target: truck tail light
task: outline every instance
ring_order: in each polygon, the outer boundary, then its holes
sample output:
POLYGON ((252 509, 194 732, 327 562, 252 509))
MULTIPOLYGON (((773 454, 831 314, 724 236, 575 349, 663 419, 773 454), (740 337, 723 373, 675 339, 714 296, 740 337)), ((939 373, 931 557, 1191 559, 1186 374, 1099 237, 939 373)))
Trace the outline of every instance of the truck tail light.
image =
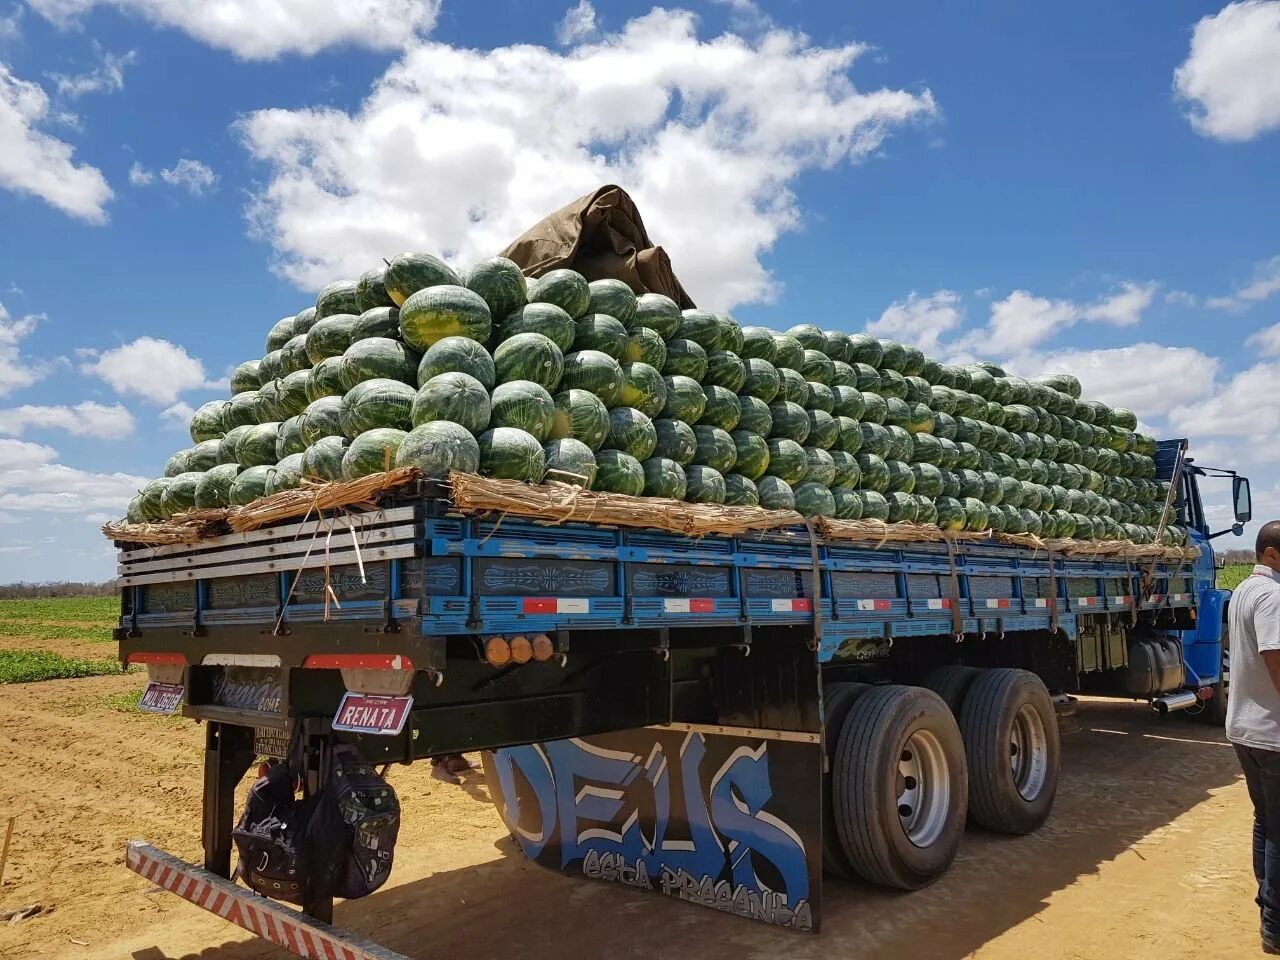
POLYGON ((536 634, 531 639, 532 651, 534 659, 540 662, 544 662, 550 659, 554 654, 554 645, 550 639, 546 634, 536 634))
POLYGON ((523 635, 517 635, 510 640, 510 652, 512 660, 518 664, 527 664, 532 658, 534 653, 532 644, 528 638, 523 635))
POLYGON ((485 661, 495 668, 506 666, 512 659, 512 648, 502 636, 492 636, 485 642, 485 661))

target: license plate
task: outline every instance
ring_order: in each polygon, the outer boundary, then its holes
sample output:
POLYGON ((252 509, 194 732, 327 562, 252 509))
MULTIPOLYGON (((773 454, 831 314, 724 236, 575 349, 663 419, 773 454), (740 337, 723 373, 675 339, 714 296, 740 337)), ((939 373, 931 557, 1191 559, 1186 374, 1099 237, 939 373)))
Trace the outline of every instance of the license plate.
POLYGON ((179 683, 171 683, 149 682, 139 702, 139 709, 145 712, 160 714, 173 714, 182 703, 183 695, 183 685, 179 683))
POLYGON ((254 752, 259 756, 265 756, 283 760, 288 758, 289 737, 287 731, 269 727, 256 727, 254 737, 254 752))
POLYGON ((332 729, 347 732, 382 735, 396 735, 402 732, 413 703, 412 695, 392 697, 347 692, 343 697, 332 724, 332 729))

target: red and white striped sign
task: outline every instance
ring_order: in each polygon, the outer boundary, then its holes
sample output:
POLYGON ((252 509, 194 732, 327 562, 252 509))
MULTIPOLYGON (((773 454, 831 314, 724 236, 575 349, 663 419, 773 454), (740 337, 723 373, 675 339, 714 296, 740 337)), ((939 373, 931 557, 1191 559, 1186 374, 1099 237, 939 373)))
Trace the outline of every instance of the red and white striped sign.
POLYGON ((881 611, 891 609, 891 601, 882 599, 860 599, 856 601, 858 611, 881 611))
POLYGON ((1006 609, 1010 608, 1011 600, 1004 598, 988 598, 985 602, 987 609, 1006 609))
POLYGON ((926 605, 927 609, 934 610, 950 609, 952 605, 951 599, 947 598, 940 599, 934 598, 926 600, 926 605))
POLYGON ((771 602, 771 610, 776 613, 795 612, 812 612, 812 606, 811 600, 806 598, 795 598, 791 599, 773 599, 771 602))
POLYGON ((126 866, 145 879, 222 918, 301 957, 319 960, 408 960, 402 956, 338 929, 311 919, 295 910, 240 887, 230 881, 194 866, 140 841, 130 841, 126 850, 126 866))
POLYGON ((522 604, 522 612, 526 614, 587 614, 590 610, 590 601, 586 598, 541 598, 525 597, 522 604))
POLYGON ((1049 604, 1048 598, 1034 598, 1030 600, 1030 604, 1033 608, 1042 609, 1048 608, 1049 604))
POLYGON ((1118 595, 1111 597, 1112 601, 1118 605, 1125 606, 1131 604, 1132 598, 1130 595, 1118 595))
POLYGON ((1098 598, 1094 597, 1081 597, 1074 600, 1076 605, 1081 607, 1094 606, 1098 606, 1098 598))
POLYGON ((715 611, 715 600, 707 598, 685 598, 681 599, 664 599, 664 610, 668 613, 711 613, 715 611))

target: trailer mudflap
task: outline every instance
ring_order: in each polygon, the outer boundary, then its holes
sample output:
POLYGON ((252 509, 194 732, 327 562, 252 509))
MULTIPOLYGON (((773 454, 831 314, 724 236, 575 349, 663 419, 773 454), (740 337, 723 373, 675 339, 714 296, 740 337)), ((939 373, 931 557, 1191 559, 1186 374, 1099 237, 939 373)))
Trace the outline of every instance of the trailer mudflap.
POLYGON ((819 933, 822 877, 822 746, 820 733, 680 723, 501 749, 483 755, 486 780, 498 810, 523 853, 538 864, 571 875, 613 882, 809 933, 819 933))
POLYGON ((409 960, 403 956, 341 929, 315 919, 184 861, 143 841, 132 840, 126 846, 126 864, 129 869, 158 886, 300 957, 322 960, 409 960))

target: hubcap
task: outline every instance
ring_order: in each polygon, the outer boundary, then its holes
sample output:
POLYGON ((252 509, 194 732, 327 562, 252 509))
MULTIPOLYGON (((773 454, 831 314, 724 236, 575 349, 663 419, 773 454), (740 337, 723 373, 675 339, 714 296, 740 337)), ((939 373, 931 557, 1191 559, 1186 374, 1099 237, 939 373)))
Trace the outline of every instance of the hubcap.
POLYGON ((911 842, 920 847, 927 847, 936 841, 943 830, 951 803, 951 789, 948 763, 945 752, 938 738, 929 730, 917 730, 910 735, 900 751, 897 784, 897 809, 904 831, 911 842))
POLYGON ((1039 796, 1044 786, 1048 767, 1048 744, 1044 725, 1038 712, 1030 704, 1024 704, 1015 716, 1012 727, 1010 745, 1010 759, 1014 783, 1019 794, 1025 801, 1033 801, 1039 796))

